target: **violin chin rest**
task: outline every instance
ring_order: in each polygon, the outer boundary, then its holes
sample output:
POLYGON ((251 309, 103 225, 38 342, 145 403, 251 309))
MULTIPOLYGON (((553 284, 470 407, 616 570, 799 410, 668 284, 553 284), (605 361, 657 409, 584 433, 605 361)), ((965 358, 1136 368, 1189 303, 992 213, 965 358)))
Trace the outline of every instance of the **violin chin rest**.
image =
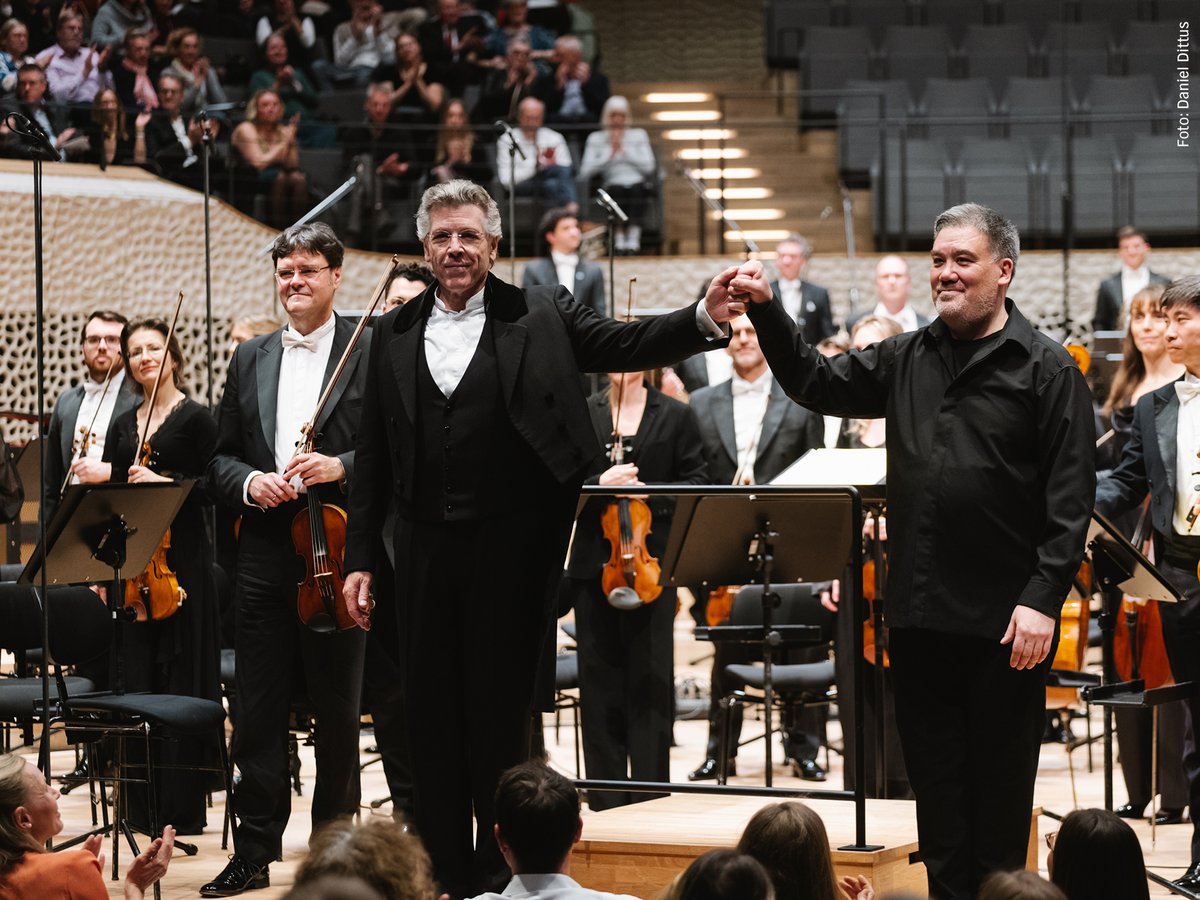
POLYGON ((618 587, 609 592, 607 596, 608 603, 615 608, 621 610, 631 610, 642 606, 643 602, 634 589, 629 587, 618 587))

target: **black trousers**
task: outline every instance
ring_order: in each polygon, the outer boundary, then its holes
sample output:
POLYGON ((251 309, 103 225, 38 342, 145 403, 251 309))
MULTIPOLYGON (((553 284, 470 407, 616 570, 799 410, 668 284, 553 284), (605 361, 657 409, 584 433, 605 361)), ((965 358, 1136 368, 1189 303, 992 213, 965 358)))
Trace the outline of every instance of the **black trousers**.
POLYGON ((994 640, 916 629, 891 629, 889 635, 897 724, 907 770, 916 799, 919 845, 927 869, 930 896, 942 900, 972 900, 984 876, 992 871, 1024 868, 1036 774, 1044 721, 1045 676, 1054 654, 1053 647, 1043 664, 1022 672, 1009 667, 1011 648, 994 640))
MULTIPOLYGON (((1177 682, 1190 681, 1200 684, 1200 587, 1195 566, 1182 567, 1168 562, 1158 564, 1162 573, 1182 595, 1180 602, 1160 604, 1164 641, 1173 676, 1177 682)), ((1188 783, 1188 798, 1193 826, 1191 845, 1191 862, 1200 861, 1200 784, 1200 750, 1197 746, 1197 729, 1200 725, 1200 696, 1194 693, 1185 703, 1187 714, 1185 731, 1183 764, 1188 783)))
POLYGON ((358 629, 321 635, 306 628, 298 619, 295 603, 299 558, 291 552, 288 527, 299 502, 263 514, 267 519, 242 527, 236 591, 236 683, 239 701, 239 715, 233 735, 233 761, 243 775, 234 796, 236 852, 258 866, 270 863, 281 855, 283 833, 290 815, 290 788, 287 750, 289 715, 293 700, 302 698, 315 720, 316 777, 311 811, 313 828, 358 811, 360 797, 358 738, 365 633, 358 629))
MULTIPOLYGON (((669 781, 669 757, 673 712, 673 625, 676 591, 667 587, 653 602, 631 610, 619 610, 609 605, 597 579, 571 579, 577 632, 583 748, 587 778, 604 780, 669 781)), ((589 792, 588 805, 595 811, 665 796, 657 793, 589 792)))
MULTIPOLYGON (((1117 708, 1114 717, 1122 773, 1131 806, 1145 807, 1152 798, 1151 765, 1153 715, 1150 710, 1117 708)), ((1157 745, 1158 789, 1161 795, 1161 809, 1181 810, 1188 805, 1189 795, 1188 779, 1183 764, 1185 735, 1187 724, 1187 711, 1183 700, 1162 705, 1158 709, 1158 741, 1157 745)))

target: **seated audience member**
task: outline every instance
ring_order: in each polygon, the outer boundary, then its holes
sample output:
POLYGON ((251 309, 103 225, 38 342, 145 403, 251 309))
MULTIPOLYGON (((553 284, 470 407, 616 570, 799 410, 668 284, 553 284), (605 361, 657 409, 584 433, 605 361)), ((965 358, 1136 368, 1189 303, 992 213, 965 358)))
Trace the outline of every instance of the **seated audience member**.
POLYGON ((153 15, 144 0, 106 0, 96 11, 91 28, 91 43, 113 47, 121 45, 129 32, 147 33, 153 29, 153 15))
POLYGON ((602 129, 588 135, 580 168, 581 177, 598 181, 630 218, 626 225, 617 224, 614 244, 617 254, 632 254, 640 251, 647 199, 653 194, 652 180, 656 169, 656 159, 645 129, 633 128, 628 100, 620 95, 609 98, 604 105, 601 119, 602 129))
POLYGON ((1047 836, 1050 853, 1046 862, 1051 881, 1060 888, 1069 900, 1105 900, 1118 897, 1124 900, 1149 900, 1148 883, 1141 846, 1134 830, 1115 813, 1101 809, 1085 809, 1072 811, 1062 821, 1059 830, 1047 836))
POLYGON ((332 876, 360 878, 389 900, 435 900, 436 895, 432 879, 430 859, 419 839, 391 820, 374 818, 361 825, 345 820, 336 821, 317 830, 310 838, 308 854, 296 872, 295 887, 300 888, 324 877, 332 876))
POLYGON ((626 895, 617 895, 584 889, 570 877, 571 849, 580 839, 583 826, 578 792, 571 781, 541 762, 531 761, 510 768, 501 776, 495 797, 495 832, 497 843, 514 876, 502 893, 491 892, 480 895, 473 900, 499 900, 503 898, 520 897, 532 900, 570 897, 579 900, 633 900, 626 895))
POLYGON ((828 837, 822 820, 810 807, 798 802, 785 802, 763 807, 750 819, 737 845, 739 851, 758 860, 768 872, 774 887, 776 900, 841 900, 834 874, 828 837))
POLYGON ((112 84, 106 67, 112 48, 107 44, 99 52, 83 46, 84 30, 83 17, 71 7, 65 7, 57 22, 56 33, 57 42, 37 56, 37 62, 45 71, 51 96, 55 102, 66 104, 90 103, 101 89, 112 84))
POLYGON ((461 96, 466 85, 477 80, 478 70, 475 60, 486 52, 486 41, 490 28, 482 15, 470 10, 459 0, 437 0, 435 8, 436 15, 425 21, 419 28, 416 35, 421 47, 424 59, 443 73, 446 86, 452 96, 461 96))
POLYGON ((122 50, 119 60, 110 70, 113 86, 124 109, 133 110, 152 111, 160 105, 149 70, 150 58, 150 36, 142 32, 128 31, 122 42, 122 50))
POLYGON ((533 96, 538 76, 538 72, 530 57, 530 45, 523 40, 512 40, 508 45, 503 68, 489 72, 483 83, 480 97, 476 104, 472 117, 476 122, 490 124, 497 119, 502 119, 511 123, 516 122, 519 103, 527 97, 533 96))
POLYGON ((363 235, 369 228, 382 229, 381 214, 385 205, 406 196, 411 184, 421 173, 417 150, 409 136, 410 132, 396 123, 392 115, 392 89, 389 82, 369 85, 364 105, 365 117, 363 122, 342 127, 340 138, 347 169, 354 167, 360 181, 359 189, 355 190, 350 199, 350 234, 363 235), (375 217, 368 220, 368 210, 374 210, 375 217))
POLYGON ((29 29, 20 19, 10 18, 0 26, 0 95, 11 95, 16 91, 18 69, 23 65, 34 62, 33 57, 28 54, 29 38, 29 29))
POLYGON ((981 884, 977 900, 1068 900, 1059 887, 1044 879, 1036 872, 1024 870, 1009 872, 994 872, 986 877, 981 884))
MULTIPOLYGON (((68 126, 68 111, 60 105, 51 105, 46 101, 47 81, 45 73, 37 63, 23 65, 18 73, 17 89, 14 97, 4 99, 3 113, 18 112, 37 124, 46 134, 63 159, 81 156, 86 150, 86 141, 75 140, 76 129, 68 126)), ((14 132, 8 131, 5 140, 5 156, 27 158, 28 154, 23 139, 14 132)))
POLYGON ((82 161, 97 164, 104 168, 110 165, 141 165, 147 162, 147 151, 145 129, 152 115, 147 110, 137 113, 135 127, 130 129, 127 115, 114 90, 106 89, 98 93, 92 104, 91 122, 86 132, 89 143, 89 151, 82 161))
POLYGON ((529 47, 531 58, 535 61, 539 73, 550 71, 549 61, 553 54, 555 37, 551 32, 537 25, 533 25, 528 22, 528 0, 503 0, 502 7, 503 17, 501 27, 494 29, 488 37, 486 44, 486 55, 492 60, 504 60, 512 41, 521 41, 529 47))
POLYGON ((331 76, 336 84, 366 85, 371 79, 372 73, 377 67, 394 60, 394 45, 381 26, 383 7, 375 0, 355 0, 351 5, 351 18, 339 24, 334 30, 332 42, 334 63, 331 76))
POLYGON ((428 175, 432 182, 443 183, 457 179, 465 179, 484 185, 493 178, 494 170, 486 159, 484 148, 476 146, 474 130, 470 126, 465 105, 460 99, 452 99, 445 106, 437 133, 434 154, 434 163, 428 175))
MULTIPOLYGON (((288 57, 294 66, 301 68, 309 68, 317 61, 316 49, 317 33, 312 17, 299 14, 294 0, 268 0, 269 9, 263 12, 255 25, 254 38, 260 49, 264 49, 269 38, 276 33, 283 37, 287 45, 288 57)), ((250 7, 243 14, 248 14, 253 7, 250 2, 239 2, 239 13, 243 5, 250 7)))
MULTIPOLYGON (((147 158, 162 176, 182 185, 198 190, 204 188, 201 155, 202 150, 203 126, 197 119, 184 116, 182 109, 184 90, 183 82, 177 75, 165 73, 158 80, 159 107, 151 116, 145 127, 147 158)), ((209 120, 209 128, 214 137, 219 130, 219 120, 209 120)))
POLYGON ((402 305, 420 294, 435 281, 431 267, 423 263, 405 263, 396 267, 391 274, 385 292, 380 312, 382 314, 402 305))
POLYGON ((193 27, 182 27, 170 32, 166 39, 165 49, 170 61, 163 71, 177 77, 183 85, 182 113, 186 116, 191 116, 210 105, 229 102, 215 67, 203 53, 203 44, 201 36, 193 27))
POLYGON ((165 65, 169 60, 170 54, 167 46, 170 36, 173 32, 184 28, 205 26, 209 27, 210 23, 205 21, 200 10, 204 8, 199 4, 174 0, 150 0, 151 12, 153 23, 147 32, 151 38, 151 56, 161 65, 165 65))
POLYGON ((497 143, 497 175, 507 190, 514 183, 517 196, 539 196, 546 207, 565 207, 577 213, 576 189, 572 169, 571 153, 562 135, 544 126, 544 105, 538 99, 531 97, 521 101, 519 108, 519 127, 511 132, 524 155, 509 152, 513 142, 510 134, 502 135, 497 143))
POLYGON ((263 43, 262 66, 251 75, 248 87, 251 92, 270 90, 278 96, 283 104, 284 118, 298 117, 302 119, 312 114, 318 104, 318 91, 304 71, 290 63, 289 47, 282 33, 274 33, 263 43))
POLYGON ((389 81, 393 86, 393 104, 401 121, 417 124, 434 124, 437 120, 437 112, 441 107, 445 97, 440 68, 432 65, 424 58, 421 45, 412 35, 401 32, 395 39, 394 60, 378 65, 370 77, 373 82, 389 81))
POLYGON ((373 888, 361 878, 354 876, 345 876, 325 875, 301 885, 296 885, 284 896, 286 900, 389 900, 383 894, 373 888))
POLYGON ((551 124, 577 126, 571 133, 578 136, 576 143, 582 142, 584 134, 599 122, 602 109, 610 94, 609 79, 582 60, 582 44, 577 36, 565 35, 556 40, 552 59, 553 71, 539 80, 537 94, 546 106, 546 118, 551 124))
POLYGON ((266 193, 268 205, 268 224, 282 228, 292 223, 306 211, 308 204, 308 188, 306 176, 299 168, 299 156, 296 138, 297 118, 283 123, 283 105, 278 95, 272 90, 259 90, 248 100, 245 121, 236 127, 231 136, 231 143, 240 161, 235 177, 239 182, 239 197, 244 198, 266 193))
MULTIPOLYGON (((70 897, 79 900, 107 900, 109 893, 103 873, 102 835, 93 835, 84 842, 83 849, 47 853, 45 843, 63 830, 63 823, 58 806, 59 792, 33 763, 15 754, 0 755, 0 896, 10 900, 37 900, 48 897, 70 897)), ((148 889, 166 874, 174 845, 174 828, 167 824, 161 837, 154 840, 132 862, 126 874, 124 893, 125 900, 140 900, 148 889)))
POLYGON ((598 264, 581 258, 579 252, 582 241, 582 235, 576 215, 563 208, 550 209, 542 216, 537 232, 544 238, 548 255, 531 261, 524 269, 521 287, 526 288, 538 285, 562 285, 570 291, 575 302, 588 306, 602 316, 607 316, 607 302, 605 294, 603 270, 598 264))
POLYGON ((696 858, 672 883, 661 896, 661 900, 772 900, 775 896, 770 878, 764 867, 754 858, 736 850, 722 848, 709 851, 696 858))

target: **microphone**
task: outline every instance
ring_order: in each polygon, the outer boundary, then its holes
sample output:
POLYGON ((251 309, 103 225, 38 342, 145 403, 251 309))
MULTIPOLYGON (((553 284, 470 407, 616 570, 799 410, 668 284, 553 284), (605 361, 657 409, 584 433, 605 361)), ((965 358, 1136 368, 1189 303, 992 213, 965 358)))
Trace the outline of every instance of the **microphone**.
POLYGON ((622 224, 626 224, 629 220, 627 215, 616 202, 602 187, 597 190, 597 198, 600 205, 609 213, 622 224))
POLYGON ((513 130, 507 122, 502 119, 498 119, 493 123, 497 132, 507 135, 510 141, 511 145, 522 160, 527 160, 527 157, 517 140, 513 130))
POLYGON ((37 123, 21 113, 13 112, 6 115, 6 122, 11 130, 23 138, 28 145, 45 159, 51 161, 59 161, 61 157, 60 151, 55 147, 47 134, 37 123))

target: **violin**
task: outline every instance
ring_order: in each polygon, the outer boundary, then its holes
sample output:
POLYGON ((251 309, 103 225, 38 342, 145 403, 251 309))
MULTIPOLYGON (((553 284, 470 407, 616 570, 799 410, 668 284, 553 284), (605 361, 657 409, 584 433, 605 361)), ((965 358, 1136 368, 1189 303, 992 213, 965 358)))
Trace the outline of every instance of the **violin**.
POLYGON ((110 361, 97 406, 88 425, 79 427, 80 436, 72 442, 72 462, 67 468, 67 472, 59 492, 61 496, 70 484, 73 474, 70 467, 76 461, 86 456, 91 446, 95 441, 94 427, 111 382, 111 377, 116 364, 116 357, 113 357, 110 361))
MULTIPOLYGON (((1121 605, 1124 626, 1114 629, 1114 663, 1120 678, 1127 681, 1139 678, 1143 680, 1147 689, 1157 688, 1175 683, 1164 643, 1161 617, 1158 602, 1154 600, 1144 600, 1124 594, 1121 605)), ((1153 552, 1152 542, 1146 534, 1148 527, 1148 501, 1143 510, 1132 541, 1150 558, 1153 552)))
MULTIPOLYGON (((620 497, 608 505, 601 518, 601 525, 604 536, 610 543, 611 554, 602 571, 602 588, 610 604, 618 609, 629 610, 654 601, 663 590, 660 584, 661 568, 657 559, 648 553, 646 539, 651 530, 652 515, 647 503, 640 499, 620 497)), ((624 463, 624 447, 619 435, 614 434, 614 441, 609 454, 613 466, 624 463)))
MULTIPOLYGON (((297 585, 296 609, 303 625, 318 633, 329 633, 348 630, 357 626, 342 600, 342 591, 345 579, 344 562, 348 514, 335 504, 321 502, 313 485, 306 492, 306 507, 295 515, 291 528, 294 549, 304 562, 306 575, 297 585)), ((394 254, 375 289, 372 301, 361 318, 319 400, 312 416, 301 428, 302 438, 297 447, 297 454, 310 453, 316 449, 316 424, 376 308, 381 301, 391 274, 400 261, 394 254)))
MULTIPOLYGON (((864 659, 873 666, 876 661, 876 636, 874 606, 880 587, 885 581, 887 568, 886 551, 881 554, 882 568, 877 571, 875 559, 869 557, 862 565, 862 590, 864 599, 867 603, 867 615, 862 625, 863 635, 864 659)), ((885 644, 883 652, 883 668, 890 668, 890 658, 885 644)))
MULTIPOLYGON (((179 584, 178 577, 167 562, 167 551, 171 546, 171 535, 168 527, 144 571, 135 577, 126 581, 124 607, 133 610, 137 621, 162 620, 174 615, 181 607, 187 596, 186 590, 179 584)), ((153 454, 149 436, 149 430, 163 373, 166 369, 165 362, 175 330, 184 295, 180 290, 175 311, 164 346, 164 364, 160 366, 147 406, 147 416, 139 445, 138 466, 149 467, 153 454)))

